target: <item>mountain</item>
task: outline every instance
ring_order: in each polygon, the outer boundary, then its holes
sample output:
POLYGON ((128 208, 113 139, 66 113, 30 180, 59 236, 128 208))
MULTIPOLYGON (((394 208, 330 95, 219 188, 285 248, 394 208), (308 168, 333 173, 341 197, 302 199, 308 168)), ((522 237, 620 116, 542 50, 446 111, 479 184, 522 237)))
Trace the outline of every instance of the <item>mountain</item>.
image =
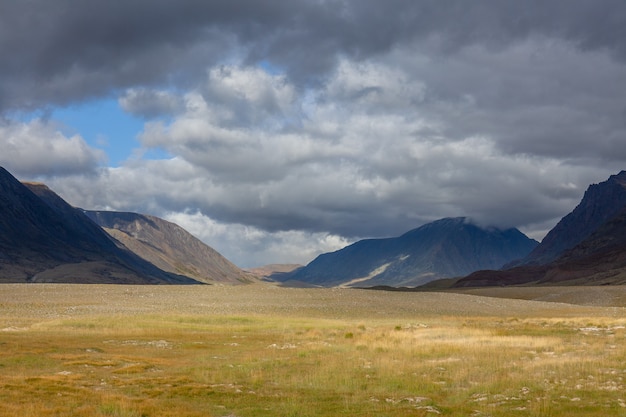
POLYGON ((252 268, 246 269, 246 271, 261 279, 279 280, 281 279, 274 279, 287 274, 293 273, 296 270, 304 267, 303 265, 297 264, 270 264, 252 268))
POLYGON ((538 284, 601 285, 621 285, 626 284, 626 206, 617 215, 605 222, 591 235, 573 248, 567 251, 555 261, 549 264, 546 272, 543 277, 539 280, 538 284))
POLYGON ((458 281, 454 286, 461 287, 497 285, 534 284, 557 285, 609 285, 626 284, 626 170, 612 176, 606 181, 589 187, 579 205, 550 231, 542 243, 516 266, 500 271, 478 271, 458 281))
POLYGON ((588 237, 603 224, 618 214, 626 205, 626 171, 622 171, 618 174, 612 176, 607 180, 598 184, 593 184, 589 186, 578 206, 561 220, 545 237, 542 241, 527 257, 520 261, 518 265, 538 265, 547 264, 559 258, 565 251, 574 247, 588 237))
POLYGON ((249 282, 253 279, 251 275, 247 274, 229 261, 216 251, 196 238, 178 225, 153 216, 126 212, 102 211, 83 211, 86 215, 114 238, 140 257, 166 271, 187 276, 204 283, 215 283, 238 284, 249 282))
POLYGON ((107 234, 80 211, 68 204, 43 184, 31 183, 22 184, 7 171, 0 166, 0 282, 86 282, 138 284, 189 284, 198 282, 186 277, 165 272, 117 245, 107 234))
POLYGON ((378 285, 399 286, 411 286, 420 285, 439 278, 463 276, 480 269, 498 268, 507 263, 525 256, 538 244, 515 229, 502 230, 495 228, 483 228, 471 223, 465 217, 442 219, 425 225, 394 238, 361 240, 338 251, 321 255, 305 267, 297 270, 291 274, 285 274, 282 280, 289 280, 324 286, 374 286, 378 285))

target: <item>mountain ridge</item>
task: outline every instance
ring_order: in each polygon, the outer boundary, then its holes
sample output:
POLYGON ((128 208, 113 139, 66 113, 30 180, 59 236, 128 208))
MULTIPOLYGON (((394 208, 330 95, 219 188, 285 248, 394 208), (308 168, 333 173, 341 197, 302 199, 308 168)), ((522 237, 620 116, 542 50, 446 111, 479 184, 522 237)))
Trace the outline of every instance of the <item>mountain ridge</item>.
POLYGON ((619 213, 626 204, 626 171, 622 171, 616 175, 612 175, 605 181, 596 184, 592 184, 587 188, 581 201, 572 211, 561 219, 554 228, 550 230, 541 243, 526 257, 517 264, 511 266, 526 265, 537 265, 546 264, 555 260, 567 250, 572 248, 588 237, 604 223, 619 213))
POLYGON ((0 282, 85 282, 137 284, 244 283, 267 278, 299 286, 401 287, 418 286, 443 278, 457 287, 500 285, 597 285, 626 284, 626 170, 611 176, 605 181, 589 186, 579 204, 552 229, 540 244, 513 228, 504 230, 492 227, 482 227, 463 217, 441 219, 421 226, 396 237, 361 240, 334 252, 322 254, 304 267, 268 266, 265 272, 246 272, 175 224, 156 217, 137 213, 82 210, 71 206, 44 184, 33 182, 20 182, 0 166, 0 282))
POLYGON ((84 210, 85 214, 114 238, 142 258, 165 271, 185 275, 204 283, 244 284, 253 281, 252 275, 247 274, 229 261, 214 249, 200 241, 180 226, 157 217, 150 215, 128 212, 84 210))
POLYGON ((119 247, 108 235, 78 210, 68 204, 45 185, 38 183, 21 183, 5 169, 0 166, 0 282, 83 282, 145 284, 190 284, 198 282, 187 277, 165 272, 146 262, 129 251, 119 247))

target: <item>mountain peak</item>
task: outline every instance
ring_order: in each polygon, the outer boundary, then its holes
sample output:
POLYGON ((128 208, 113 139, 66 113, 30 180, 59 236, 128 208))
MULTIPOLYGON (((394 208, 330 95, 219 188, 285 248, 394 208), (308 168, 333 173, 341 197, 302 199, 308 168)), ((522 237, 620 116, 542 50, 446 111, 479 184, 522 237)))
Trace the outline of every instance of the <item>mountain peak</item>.
POLYGON ((546 264, 555 260, 567 250, 572 248, 588 237, 605 222, 617 215, 626 205, 626 170, 611 176, 607 180, 597 184, 590 185, 586 191, 581 201, 573 211, 561 219, 557 225, 548 233, 539 246, 528 255, 520 264, 538 265, 546 264))
POLYGON ((439 231, 447 230, 451 231, 470 223, 468 222, 466 217, 449 217, 436 220, 425 224, 409 231, 401 235, 400 238, 408 238, 415 235, 419 235, 425 231, 430 230, 441 230, 439 231))
POLYGON ((516 229, 502 230, 495 228, 483 228, 471 223, 465 216, 441 219, 421 226, 395 238, 362 240, 333 253, 322 254, 308 265, 289 275, 287 279, 314 284, 328 286, 338 285, 359 286, 389 285, 394 286, 416 286, 439 278, 461 276, 479 269, 498 268, 511 261, 525 256, 534 248, 537 242, 528 238, 516 229))
POLYGON ((623 170, 619 173, 611 176, 608 181, 612 181, 616 182, 622 186, 626 187, 626 171, 623 170))

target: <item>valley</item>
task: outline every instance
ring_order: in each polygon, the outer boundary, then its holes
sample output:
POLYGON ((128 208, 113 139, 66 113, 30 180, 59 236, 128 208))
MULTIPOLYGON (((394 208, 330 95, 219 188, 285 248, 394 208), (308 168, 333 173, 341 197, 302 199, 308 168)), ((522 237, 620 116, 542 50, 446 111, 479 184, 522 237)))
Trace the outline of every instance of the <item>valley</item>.
POLYGON ((626 1, 357 0, 122 1, 0 0, 0 411, 0 417, 626 417, 626 1))
POLYGON ((71 206, 43 184, 21 183, 0 168, 0 340, 0 416, 154 417, 171 416, 255 417, 260 416, 490 416, 626 416, 625 378, 626 328, 625 243, 626 171, 590 187, 580 204, 538 244, 515 229, 480 228, 464 217, 436 220, 395 238, 361 240, 333 253, 322 254, 307 265, 271 265, 244 271, 177 225, 152 216, 125 212, 91 212, 71 206))
POLYGON ((605 287, 541 287, 542 294, 534 289, 509 287, 479 296, 469 293, 488 289, 458 289, 467 293, 375 291, 343 288, 284 288, 269 284, 192 286, 154 286, 39 284, 2 284, 0 292, 0 415, 41 416, 206 416, 227 417, 276 416, 438 416, 626 416, 625 382, 626 330, 625 288, 609 288, 615 296, 607 303, 605 287), (560 302, 529 301, 538 298, 560 302))

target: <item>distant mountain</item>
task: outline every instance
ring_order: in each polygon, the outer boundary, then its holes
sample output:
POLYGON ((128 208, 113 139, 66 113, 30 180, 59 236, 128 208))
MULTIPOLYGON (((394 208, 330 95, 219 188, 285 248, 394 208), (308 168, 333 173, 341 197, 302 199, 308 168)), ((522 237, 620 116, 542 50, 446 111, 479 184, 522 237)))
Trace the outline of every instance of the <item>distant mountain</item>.
POLYGON ((252 268, 246 269, 246 271, 262 279, 266 278, 273 279, 283 276, 284 274, 288 274, 292 273, 296 270, 304 267, 303 265, 297 264, 269 264, 263 266, 252 268))
POLYGON ((190 278, 165 272, 117 245, 108 235, 81 212, 68 204, 43 184, 32 183, 22 184, 7 171, 0 167, 0 282, 87 282, 141 284, 198 283, 190 278))
POLYGON ((623 171, 604 182, 590 186, 578 206, 552 229, 541 244, 516 266, 500 271, 478 271, 458 281, 455 285, 460 287, 477 286, 525 284, 591 285, 626 284, 626 171, 623 171))
POLYGON ((283 276, 283 280, 290 280, 323 286, 334 286, 341 285, 362 287, 379 285, 398 286, 413 286, 420 285, 439 278, 463 276, 480 269, 498 268, 507 263, 525 256, 537 245, 536 241, 530 239, 516 229, 501 230, 496 228, 483 228, 471 223, 465 217, 442 219, 425 225, 395 238, 362 240, 333 253, 322 254, 305 267, 283 276))
POLYGON ((187 276, 199 281, 207 283, 217 283, 238 284, 250 282, 254 279, 251 275, 246 273, 233 264, 216 251, 196 238, 178 225, 153 216, 126 212, 102 211, 84 211, 86 215, 113 237, 140 257, 166 271, 187 276))

